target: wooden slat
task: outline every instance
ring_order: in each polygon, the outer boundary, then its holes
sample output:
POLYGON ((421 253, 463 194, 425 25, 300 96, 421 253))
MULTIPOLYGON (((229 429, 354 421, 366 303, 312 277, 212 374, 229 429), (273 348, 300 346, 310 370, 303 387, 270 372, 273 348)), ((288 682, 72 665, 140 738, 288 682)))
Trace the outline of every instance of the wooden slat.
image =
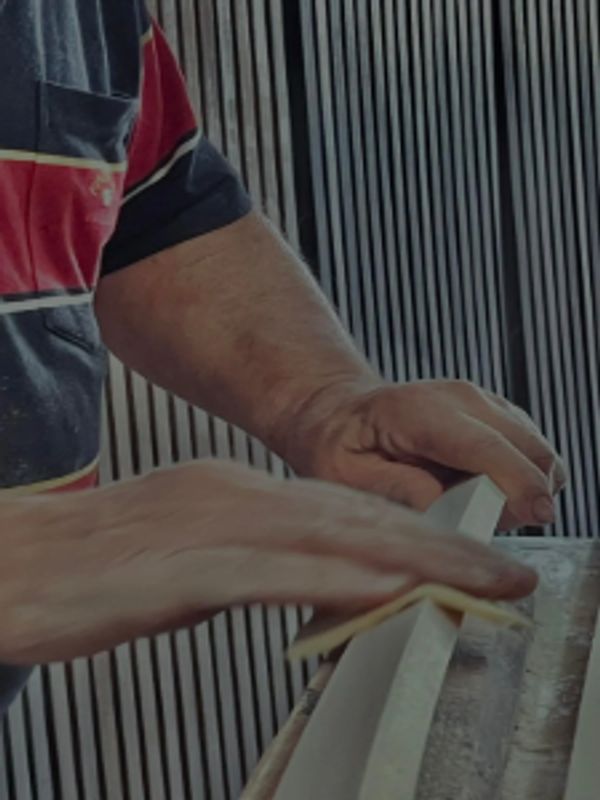
MULTIPOLYGON (((35 787, 38 798, 47 798, 53 800, 58 796, 55 792, 54 783, 51 769, 49 745, 47 733, 47 722, 41 669, 36 669, 29 681, 26 689, 28 713, 30 726, 29 741, 31 745, 34 771, 35 775, 35 787)), ((4 794, 2 787, 2 781, 0 777, 0 797, 9 796, 4 794)))
MULTIPOLYGON (((5 734, 9 740, 10 766, 14 783, 13 788, 14 796, 20 800, 33 800, 31 773, 23 708, 23 696, 15 701, 9 713, 9 721, 8 730, 5 734)), ((75 800, 76 796, 72 791, 73 782, 67 780, 63 785, 66 790, 64 796, 66 800, 75 800)))
MULTIPOLYGON (((408 800, 415 794, 429 729, 446 670, 458 635, 457 621, 428 600, 355 637, 346 649, 291 759, 274 796, 274 800, 294 800, 309 797, 313 800, 361 800, 402 798, 408 800)), ((504 504, 504 498, 487 478, 474 480, 449 492, 427 512, 432 524, 458 530, 484 543, 491 539, 504 504)))
POLYGON ((592 2, 567 4, 554 0, 551 4, 530 0, 522 4, 501 3, 501 32, 514 212, 519 260, 516 266, 521 305, 525 352, 525 377, 533 414, 566 455, 573 480, 563 500, 557 530, 569 534, 595 534, 599 525, 598 469, 597 458, 600 428, 594 409, 599 397, 598 317, 600 309, 593 265, 599 247, 597 226, 598 192, 593 176, 598 174, 598 152, 594 141, 595 95, 590 88, 598 81, 597 32, 589 23, 597 14, 592 2))

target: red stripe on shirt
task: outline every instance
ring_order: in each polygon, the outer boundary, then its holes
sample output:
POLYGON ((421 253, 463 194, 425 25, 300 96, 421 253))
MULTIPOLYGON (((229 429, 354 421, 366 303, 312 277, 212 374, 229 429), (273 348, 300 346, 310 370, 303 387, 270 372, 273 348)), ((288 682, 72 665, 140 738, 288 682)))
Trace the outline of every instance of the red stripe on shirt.
POLYGON ((64 289, 89 289, 97 282, 102 251, 113 232, 118 218, 125 177, 124 173, 107 172, 97 168, 79 168, 23 162, 0 161, 0 205, 4 213, 0 223, 0 295, 64 289))
POLYGON ((149 178, 176 149, 178 144, 197 129, 197 121, 188 97, 184 77, 160 28, 154 23, 154 35, 144 46, 144 79, 142 91, 140 116, 137 121, 129 153, 129 168, 125 187, 126 191, 149 178))
POLYGON ((98 471, 96 468, 93 472, 74 482, 49 491, 46 494, 54 494, 86 489, 95 488, 98 483, 98 471))
POLYGON ((35 279, 29 253, 27 217, 29 194, 35 166, 31 163, 12 163, 0 162, 0 206, 2 213, 0 220, 0 295, 27 293, 36 290, 35 279))

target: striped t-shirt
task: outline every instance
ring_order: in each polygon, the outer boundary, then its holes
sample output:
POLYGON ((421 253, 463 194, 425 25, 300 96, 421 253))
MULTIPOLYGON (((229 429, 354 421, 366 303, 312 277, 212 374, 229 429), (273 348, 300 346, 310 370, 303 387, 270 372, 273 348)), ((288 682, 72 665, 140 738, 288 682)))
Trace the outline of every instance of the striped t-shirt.
POLYGON ((95 482, 99 443, 100 403, 106 360, 93 311, 93 292, 100 278, 175 244, 229 224, 249 212, 249 200, 232 169, 199 132, 180 71, 160 29, 152 21, 140 0, 0 0, 0 491, 21 487, 33 491, 90 486, 95 482))

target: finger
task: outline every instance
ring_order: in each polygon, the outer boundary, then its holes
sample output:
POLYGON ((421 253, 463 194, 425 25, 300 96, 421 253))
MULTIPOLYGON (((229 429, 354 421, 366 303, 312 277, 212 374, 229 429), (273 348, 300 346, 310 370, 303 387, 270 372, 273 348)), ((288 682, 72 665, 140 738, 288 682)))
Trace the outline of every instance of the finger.
MULTIPOLYGON (((563 458, 554 450, 554 460, 547 470, 553 493, 556 494, 563 490, 567 483, 568 479, 567 469, 563 458)), ((522 422, 537 431, 539 430, 529 415, 521 409, 511 404, 510 405, 511 413, 515 414, 522 422)), ((543 469, 543 463, 539 464, 543 469)))
POLYGON ((404 557, 404 569, 407 573, 419 576, 421 580, 442 583, 478 596, 493 598, 515 598, 525 596, 533 591, 537 584, 537 574, 529 568, 489 547, 483 545, 456 534, 435 534, 424 535, 404 557))
POLYGON ((499 431, 516 447, 535 464, 548 478, 550 489, 554 494, 561 490, 566 482, 566 471, 562 460, 556 451, 543 435, 532 419, 526 412, 502 398, 489 394, 490 405, 483 412, 477 415, 482 421, 499 431))
POLYGON ((474 474, 487 474, 507 496, 508 510, 518 519, 520 524, 545 524, 554 521, 554 508, 548 479, 541 469, 526 456, 499 431, 472 416, 459 412, 448 418, 430 421, 426 437, 417 437, 415 444, 416 452, 428 459, 435 460, 445 465, 474 474))
POLYGON ((482 597, 497 598, 519 597, 532 591, 536 582, 535 575, 521 573, 515 578, 514 564, 500 558, 497 565, 505 565, 489 573, 484 570, 468 569, 468 556, 464 558, 462 569, 446 569, 442 562, 419 575, 405 572, 381 572, 343 559, 274 551, 261 551, 233 548, 203 553, 203 577, 197 584, 205 595, 201 602, 213 605, 230 605, 255 603, 298 604, 348 608, 372 605, 384 602, 414 586, 416 582, 427 581, 440 582, 482 597))
POLYGON ((279 531, 279 536, 263 542, 265 548, 289 549, 301 553, 319 554, 356 560, 370 567, 385 571, 407 573, 485 595, 504 592, 508 596, 527 594, 535 584, 535 574, 489 548, 460 536, 442 533, 428 525, 423 517, 377 497, 347 490, 342 487, 303 481, 300 486, 291 484, 288 489, 304 496, 302 519, 298 527, 279 531), (321 493, 326 494, 329 504, 334 496, 341 504, 333 513, 319 516, 319 506, 314 499, 321 493), (306 511, 312 503, 315 512, 307 516, 306 511))
POLYGON ((280 550, 258 550, 251 548, 225 548, 202 552, 202 575, 197 577, 196 586, 202 587, 202 598, 195 591, 194 602, 215 605, 245 605, 253 603, 315 605, 339 608, 363 607, 380 603, 415 585, 415 579, 400 573, 383 572, 346 559, 280 550))

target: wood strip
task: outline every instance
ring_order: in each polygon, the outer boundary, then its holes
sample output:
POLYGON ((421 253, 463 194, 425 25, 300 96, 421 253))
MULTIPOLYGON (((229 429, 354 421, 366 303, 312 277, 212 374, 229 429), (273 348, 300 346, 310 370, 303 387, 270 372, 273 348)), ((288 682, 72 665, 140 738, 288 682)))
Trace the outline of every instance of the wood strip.
POLYGON ((164 634, 155 638, 154 643, 158 673, 155 687, 160 697, 160 731, 163 743, 163 753, 166 764, 166 768, 169 791, 168 797, 172 800, 184 797, 182 755, 184 747, 180 737, 180 727, 175 692, 175 685, 174 668, 170 634, 164 634))
POLYGON ((163 800, 167 797, 166 782, 161 755, 159 732, 159 720, 156 697, 154 689, 154 679, 149 639, 141 639, 134 644, 135 661, 142 726, 142 744, 143 756, 148 782, 149 800, 163 800))
MULTIPOLYGON (((236 680, 236 687, 240 711, 240 726, 238 732, 238 737, 241 743, 243 756, 243 769, 245 775, 252 769, 259 759, 258 743, 256 734, 258 711, 254 701, 253 682, 249 628, 247 621, 246 608, 236 608, 231 611, 230 616, 232 636, 232 650, 236 680)), ((257 679, 261 681, 268 681, 268 677, 262 673, 257 679)))
POLYGON ((595 630, 580 707, 564 800, 592 800, 597 796, 600 785, 600 760, 598 756, 598 734, 600 730, 600 615, 599 613, 595 630))
MULTIPOLYGON (((388 797, 408 799, 416 788, 420 765, 432 716, 448 662, 452 654, 458 631, 457 620, 430 603, 417 605, 354 640, 347 649, 303 736, 275 795, 275 800, 367 800, 384 800, 388 797), (433 682, 423 689, 426 672, 433 676, 433 682), (393 765, 389 765, 385 755, 394 753, 393 765), (412 742, 417 742, 416 755, 412 742), (404 708, 413 711, 405 715, 404 708)), ((478 478, 447 493, 426 515, 433 524, 459 530, 482 542, 491 539, 505 500, 487 478, 478 478)))
POLYGON ((436 34, 432 4, 432 0, 423 0, 420 18, 423 55, 423 80, 424 90, 423 107, 427 128, 427 156, 431 202, 432 227, 435 253, 435 285, 439 300, 439 307, 443 374, 447 377, 456 376, 456 337, 453 330, 456 314, 453 314, 450 302, 450 288, 448 272, 448 234, 444 220, 444 207, 449 201, 444 196, 440 147, 440 134, 439 129, 442 122, 437 112, 437 80, 435 71, 434 39, 436 34))
MULTIPOLYGON (((433 2, 431 10, 431 32, 428 38, 432 38, 431 55, 433 63, 432 69, 436 91, 435 102, 435 117, 440 113, 437 109, 444 109, 444 113, 437 122, 439 129, 439 145, 441 165, 440 173, 443 203, 443 218, 438 225, 438 236, 445 236, 448 256, 447 263, 447 276, 448 292, 445 299, 451 309, 461 310, 464 301, 461 288, 461 275, 464 270, 464 261, 460 252, 461 240, 458 224, 457 195, 455 174, 456 168, 456 155, 451 136, 451 131, 448 118, 450 103, 451 80, 445 51, 447 46, 448 36, 445 12, 445 4, 433 2)), ((448 337, 448 348, 454 353, 452 377, 464 377, 470 374, 469 356, 467 350, 465 325, 461 314, 455 312, 451 314, 453 328, 448 337)))
MULTIPOLYGON (((574 370, 574 356, 570 347, 560 345, 564 340, 564 332, 569 326, 569 292, 567 287, 568 261, 562 227, 561 183, 555 84, 554 67, 552 52, 551 8, 542 8, 539 13, 540 39, 540 60, 548 67, 540 72, 543 83, 544 122, 542 135, 546 145, 548 188, 547 192, 551 218, 551 244, 554 257, 555 287, 552 292, 551 302, 557 304, 550 331, 553 341, 554 360, 557 364, 555 375, 558 384, 553 394, 558 405, 558 421, 561 439, 557 442, 568 461, 571 471, 571 490, 563 497, 564 521, 567 528, 572 531, 577 528, 576 505, 585 506, 585 499, 581 497, 585 489, 585 480, 582 474, 583 463, 577 456, 577 437, 572 434, 577 425, 566 409, 577 407, 576 393, 577 385, 574 370), (561 393, 565 395, 563 404, 561 393)), ((551 263, 546 259, 546 272, 552 277, 551 263)))
MULTIPOLYGON (((60 778, 60 796, 66 800, 77 800, 79 792, 75 767, 76 761, 76 751, 74 747, 72 723, 67 685, 67 677, 65 667, 60 664, 55 664, 48 667, 55 733, 60 745, 58 749, 58 766, 60 778)), ((114 795, 116 800, 120 800, 120 789, 114 795)))
POLYGON ((280 731, 277 737, 264 754, 251 779, 239 800, 270 800, 280 781, 309 720, 311 714, 330 678, 334 668, 333 663, 325 662, 310 683, 304 695, 292 712, 288 720, 280 731))
POLYGON ((242 745, 239 735, 239 718, 237 713, 236 702, 237 695, 233 667, 234 655, 229 637, 229 626, 230 612, 226 612, 214 618, 210 623, 214 637, 213 642, 213 650, 216 668, 217 687, 220 719, 220 724, 225 744, 222 754, 223 764, 229 796, 237 798, 243 787, 242 745))
MULTIPOLYGON (((359 800, 395 800, 399 797, 409 800, 416 795, 421 765, 436 705, 457 639, 459 629, 456 616, 451 616, 427 600, 417 613, 417 621, 397 668, 366 766, 365 775, 358 796, 359 800)), ((506 499, 486 477, 472 481, 449 492, 433 506, 427 516, 433 523, 448 525, 475 540, 484 543, 491 541, 506 499)))
POLYGON ((407 63, 410 62, 414 106, 413 111, 414 143, 416 159, 414 176, 420 223, 422 256, 422 290, 428 306, 428 338, 426 344, 428 361, 431 365, 431 376, 440 377, 445 374, 442 363, 442 337, 440 327, 440 312, 438 304, 438 291, 437 260, 434 248, 435 235, 432 224, 432 200, 429 181, 430 155, 426 136, 425 91, 423 72, 422 46, 420 32, 421 22, 419 10, 423 0, 412 0, 408 3, 407 34, 410 39, 410 46, 407 50, 407 63))
POLYGON ((372 45, 368 3, 364 0, 358 0, 356 13, 359 89, 361 100, 361 117, 364 149, 362 155, 366 168, 366 187, 370 227, 372 259, 371 264, 377 312, 376 317, 379 340, 378 366, 386 377, 390 377, 394 370, 392 351, 392 333, 389 326, 387 287, 385 268, 386 262, 383 199, 381 195, 381 183, 378 167, 378 148, 375 123, 375 109, 373 93, 373 70, 371 66, 372 45))
POLYGON ((425 601, 415 614, 415 622, 387 695, 384 708, 377 727, 358 796, 359 800, 395 800, 399 797, 412 800, 417 790, 421 766, 432 721, 443 682, 458 636, 458 627, 455 619, 429 601, 425 601))
POLYGON ((183 741, 189 778, 189 800, 207 800, 206 788, 208 779, 206 767, 206 749, 201 732, 201 706, 198 681, 194 669, 192 646, 191 631, 183 630, 175 633, 176 662, 183 721, 183 741))
POLYGON ((209 797, 227 797, 223 764, 224 760, 222 738, 222 731, 217 706, 217 686, 213 660, 211 656, 211 623, 207 623, 196 628, 193 635, 194 645, 193 655, 199 681, 201 706, 202 734, 201 739, 207 766, 207 775, 210 789, 208 793, 209 797))
MULTIPOLYGON (((14 794, 15 800, 34 800, 30 770, 29 757, 26 742, 25 724, 23 710, 23 696, 19 696, 11 708, 9 714, 10 763, 14 781, 14 794)), ((76 800, 76 794, 64 793, 65 800, 76 800)), ((67 786, 69 792, 71 787, 63 782, 63 787, 67 786)))
POLYGON ((332 276, 337 290, 334 295, 337 302, 337 310, 344 325, 348 327, 350 323, 350 316, 348 304, 348 282, 345 261, 346 251, 341 216, 337 146, 335 135, 334 107, 328 101, 332 94, 332 82, 329 28, 327 16, 328 10, 325 3, 313 3, 315 17, 314 21, 318 60, 315 66, 321 98, 319 134, 323 148, 323 171, 322 178, 325 186, 329 231, 329 242, 331 249, 332 276))
MULTIPOLYGON (((379 303, 379 316, 387 318, 387 325, 382 334, 383 341, 389 341, 390 354, 387 360, 385 348, 383 363, 385 377, 392 380, 398 377, 400 365, 404 359, 404 336, 400 306, 398 241, 395 232, 395 225, 393 197, 393 187, 390 177, 392 170, 391 147, 389 132, 389 117, 388 82, 390 77, 386 71, 386 61, 384 48, 385 28, 383 3, 369 3, 372 70, 376 81, 373 102, 373 117, 377 154, 377 178, 381 187, 382 241, 384 256, 376 282, 381 288, 379 303)), ((438 316, 432 312, 431 316, 434 327, 438 316)), ((434 343, 433 350, 439 350, 439 343, 434 343)), ((434 293, 430 296, 434 303, 434 293)))
MULTIPOLYGON (((50 764, 50 757, 47 730, 47 722, 45 710, 41 668, 36 668, 28 683, 26 691, 29 709, 29 720, 31 727, 31 740, 35 777, 35 787, 39 800, 55 800, 55 795, 50 764)), ((8 792, 3 793, 0 779, 0 797, 8 797, 8 792)))
POLYGON ((468 14, 468 9, 471 4, 457 4, 456 26, 461 80, 461 102, 462 136, 464 144, 465 170, 465 183, 467 191, 469 227, 471 241, 472 273, 466 283, 467 289, 465 300, 468 307, 472 296, 474 315, 474 328, 480 345, 477 352, 478 378, 485 386, 492 386, 491 359, 489 355, 490 335, 484 286, 485 274, 483 266, 485 262, 483 247, 482 191, 484 191, 477 168, 477 148, 481 135, 474 116, 475 109, 473 84, 474 76, 472 67, 475 48, 473 37, 473 29, 468 14))
POLYGON ((445 13, 448 68, 447 75, 448 79, 449 125, 454 166, 453 183, 456 201, 456 223, 461 267, 460 272, 459 305, 463 319, 468 365, 468 373, 459 377, 481 381, 479 362, 479 340, 475 315, 476 311, 473 292, 474 270, 479 268, 479 264, 474 264, 474 247, 473 243, 476 233, 471 227, 471 218, 469 214, 469 187, 467 171, 467 147, 465 134, 464 101, 465 88, 460 58, 460 45, 458 37, 458 4, 442 3, 445 13))
MULTIPOLYGON (((89 661, 80 658, 71 665, 76 719, 76 731, 82 778, 82 791, 85 797, 93 800, 100 797, 97 757, 97 745, 94 728, 93 709, 91 696, 89 661)), ((135 771, 132 775, 135 779, 135 771)))
MULTIPOLYGON (((124 796, 124 789, 121 778, 122 774, 118 742, 117 723, 115 713, 113 687, 109 654, 101 654, 93 659, 92 666, 94 683, 95 703, 98 710, 98 736, 99 760, 102 767, 103 779, 107 797, 123 800, 124 796)), ((59 752, 63 753, 64 767, 68 771, 71 748, 68 749, 57 727, 59 745, 59 752)), ((57 704, 53 703, 53 710, 55 719, 57 715, 57 704)), ((153 796, 148 800, 156 800, 153 796)))
POLYGON ((9 733, 8 722, 7 722, 0 727, 0 797, 5 798, 8 800, 13 800, 13 797, 9 790, 8 776, 7 771, 7 762, 8 760, 6 756, 9 733))
POLYGON ((264 609, 256 605, 249 608, 251 652, 254 668, 255 689, 258 702, 258 713, 257 726, 260 744, 263 749, 272 739, 276 730, 274 700, 269 689, 269 682, 265 678, 265 674, 268 670, 268 643, 263 620, 264 609))
POLYGON ((347 240, 356 236, 356 246, 348 255, 351 286, 356 285, 358 297, 353 299, 354 307, 362 306, 362 315, 355 313, 357 320, 362 320, 364 335, 359 340, 373 363, 377 363, 378 355, 377 313, 373 279, 364 149, 360 119, 359 75, 358 68, 358 45, 356 39, 356 23, 351 5, 335 0, 330 6, 333 46, 333 56, 336 114, 338 122, 338 148, 342 181, 342 200, 344 204, 344 223, 347 240))
MULTIPOLYGON (((113 676, 118 694, 119 723, 122 740, 122 758, 126 775, 126 781, 130 798, 144 793, 143 780, 143 773, 141 765, 141 746, 138 725, 138 713, 131 657, 133 645, 126 644, 116 649, 112 664, 113 676)), ((83 679, 86 674, 87 662, 81 662, 79 678, 83 679)), ((82 692, 78 708, 85 708, 85 696, 82 692)), ((88 746, 82 741, 82 749, 88 746)))

